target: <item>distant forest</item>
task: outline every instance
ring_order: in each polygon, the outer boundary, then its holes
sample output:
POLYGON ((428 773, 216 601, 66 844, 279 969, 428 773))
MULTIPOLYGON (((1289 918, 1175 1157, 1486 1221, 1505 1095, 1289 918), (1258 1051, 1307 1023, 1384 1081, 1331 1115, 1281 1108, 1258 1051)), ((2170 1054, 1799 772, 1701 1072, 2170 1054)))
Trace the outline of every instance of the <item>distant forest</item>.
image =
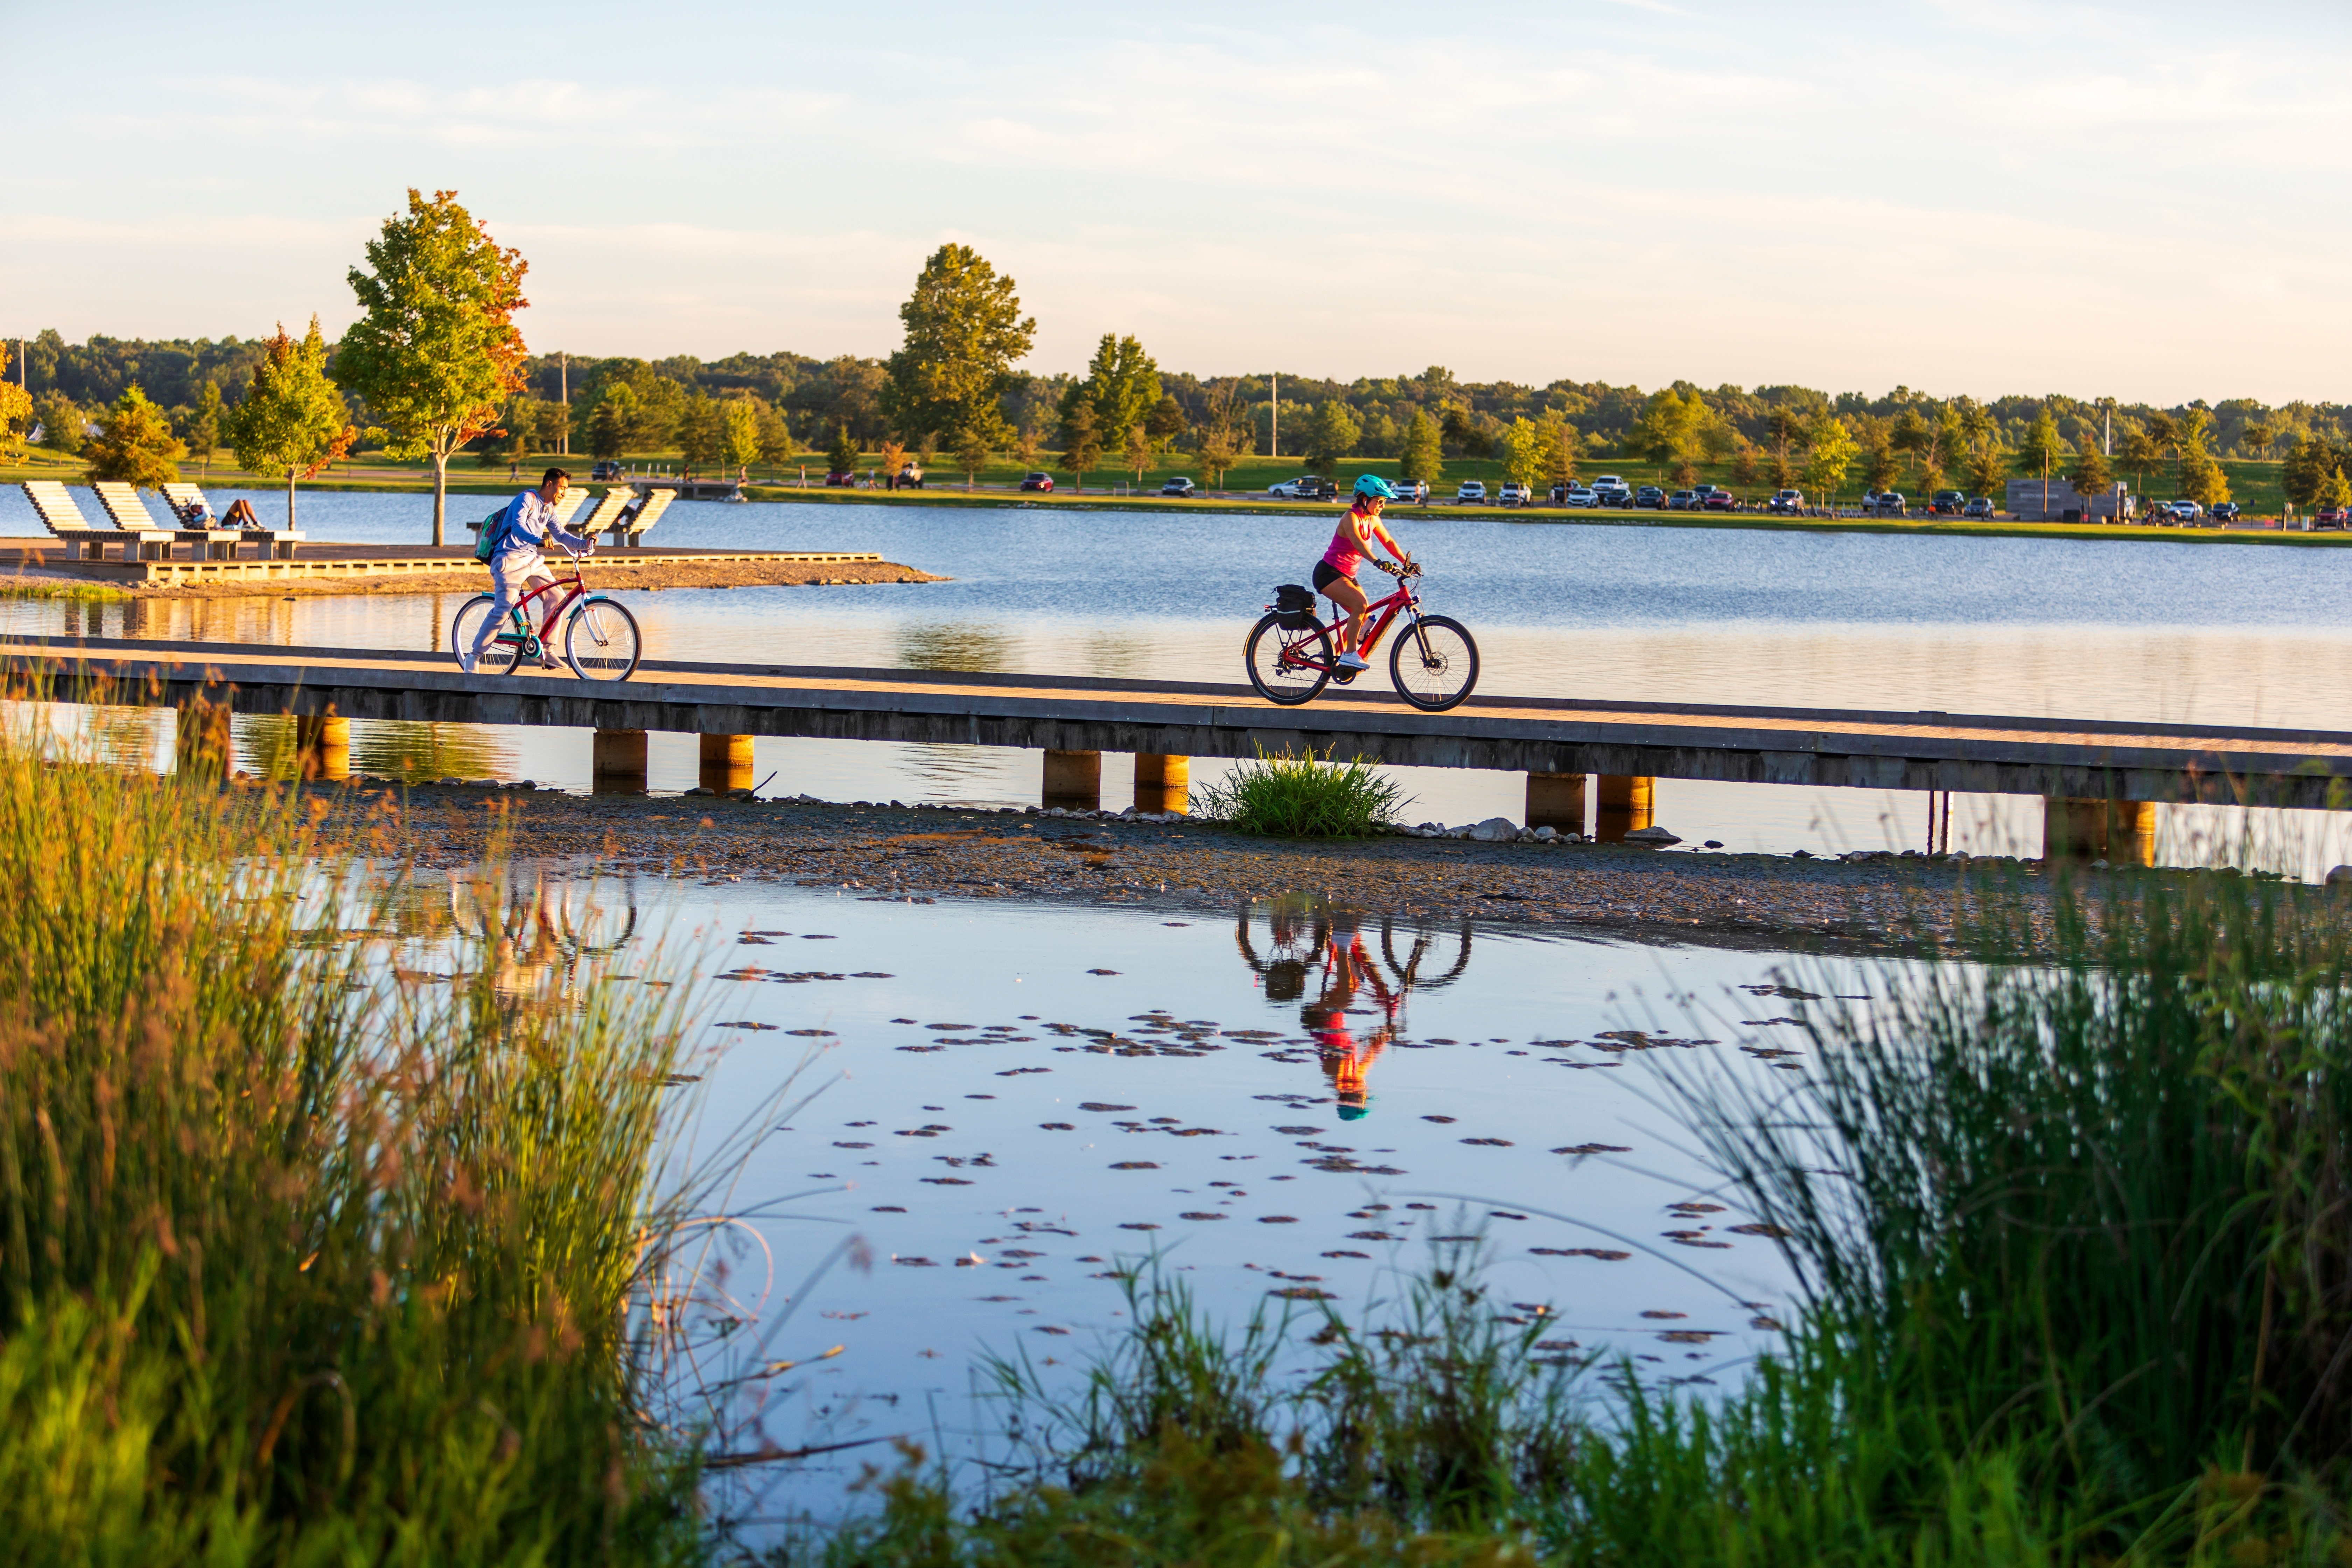
MULTIPOLYGON (((1832 393, 1794 385, 1701 387, 1680 380, 1661 390, 1562 378, 1545 384, 1465 382, 1434 365, 1417 374, 1343 382, 1289 374, 1279 374, 1281 450, 1305 450, 1310 420, 1326 403, 1343 403, 1360 431, 1355 456, 1395 457, 1416 411, 1441 424, 1447 455, 1487 456, 1518 418, 1569 424, 1591 458, 1643 450, 1660 390, 1674 391, 1696 421, 1696 437, 1717 458, 1737 447, 1787 447, 1791 428, 1815 428, 1826 415, 1838 416, 1865 450, 1900 438, 1901 427, 1959 408, 1991 425, 2002 445, 2016 449, 2046 411, 2070 447, 2112 424, 2118 451, 2132 430, 2192 422, 2202 412, 2216 457, 2276 458, 2307 438, 2342 448, 2352 437, 2352 405, 2301 402, 2274 406, 2243 397, 2165 408, 2060 394, 1944 399, 1900 386, 1884 394, 1832 393)), ((713 360, 569 357, 567 412, 563 367, 553 353, 528 360, 528 391, 509 412, 509 436, 478 443, 500 454, 552 449, 568 431, 570 450, 666 451, 691 446, 714 405, 747 397, 760 405, 764 451, 822 449, 843 430, 869 450, 889 436, 881 410, 884 362, 845 355, 825 360, 783 352, 713 360)), ((227 404, 241 400, 261 351, 261 340, 126 340, 98 336, 76 345, 49 330, 24 344, 22 374, 44 422, 62 426, 67 403, 90 415, 135 382, 186 432, 205 380, 215 382, 227 404)), ((1159 386, 1193 429, 1217 416, 1211 400, 1248 415, 1243 430, 1264 453, 1273 438, 1275 379, 1264 374, 1219 378, 1160 370, 1159 386)), ((1003 396, 1008 425, 1052 442, 1069 375, 1021 375, 1003 396)))

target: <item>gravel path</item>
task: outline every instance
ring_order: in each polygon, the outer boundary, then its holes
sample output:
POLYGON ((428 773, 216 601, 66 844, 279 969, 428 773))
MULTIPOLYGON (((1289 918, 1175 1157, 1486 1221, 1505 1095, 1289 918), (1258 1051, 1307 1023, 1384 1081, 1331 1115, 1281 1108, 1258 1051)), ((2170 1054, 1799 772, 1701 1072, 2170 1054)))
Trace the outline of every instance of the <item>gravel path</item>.
POLYGON ((406 826, 421 860, 438 867, 470 863, 481 855, 496 823, 511 821, 516 854, 586 859, 696 879, 775 880, 903 900, 1011 899, 1229 910, 1243 898, 1304 892, 1333 897, 1370 910, 1580 929, 1920 952, 1954 952, 1956 925, 1990 900, 2007 906, 2005 921, 2027 920, 2039 942, 2050 934, 2046 882, 2031 864, 1882 858, 1860 863, 1599 845, 1492 844, 1399 837, 1322 844, 1255 839, 1196 822, 1145 823, 1053 817, 1013 812, 754 802, 719 798, 572 795, 488 787, 424 786, 407 794, 406 826))

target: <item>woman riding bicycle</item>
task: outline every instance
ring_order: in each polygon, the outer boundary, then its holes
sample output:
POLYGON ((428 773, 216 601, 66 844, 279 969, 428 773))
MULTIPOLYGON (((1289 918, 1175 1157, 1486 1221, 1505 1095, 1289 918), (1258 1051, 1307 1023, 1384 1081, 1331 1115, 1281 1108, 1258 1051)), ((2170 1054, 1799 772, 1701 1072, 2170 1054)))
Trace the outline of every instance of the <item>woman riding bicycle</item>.
POLYGON ((1355 651, 1370 601, 1353 578, 1367 560, 1370 549, 1375 542, 1402 567, 1411 566, 1411 560, 1379 521, 1384 503, 1396 495, 1390 483, 1377 475, 1365 474, 1355 482, 1352 506, 1344 515, 1312 577, 1314 588, 1327 596, 1349 616, 1339 634, 1339 651, 1334 664, 1349 671, 1365 671, 1370 665, 1355 651))

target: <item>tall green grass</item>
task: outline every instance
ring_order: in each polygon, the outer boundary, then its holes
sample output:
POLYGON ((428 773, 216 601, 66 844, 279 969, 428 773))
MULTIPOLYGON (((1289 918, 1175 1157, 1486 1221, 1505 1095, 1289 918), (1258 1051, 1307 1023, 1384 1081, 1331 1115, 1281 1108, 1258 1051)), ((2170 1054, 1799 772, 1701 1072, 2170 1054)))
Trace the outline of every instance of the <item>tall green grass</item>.
POLYGON ((664 1429, 650 1385, 659 1334, 650 1289, 683 1217, 681 1192, 662 1176, 664 1100, 681 1053, 678 1005, 587 970, 539 967, 493 933, 442 950, 455 974, 394 972, 386 942, 413 888, 359 857, 397 843, 324 839, 299 795, 61 761, 22 742, 0 751, 0 1535, 18 1563, 663 1563, 697 1554, 695 1433, 664 1429))
POLYGON ((1386 830, 1409 800, 1399 784, 1362 757, 1342 764, 1308 748, 1303 754, 1264 752, 1238 763, 1216 782, 1192 790, 1191 815, 1246 833, 1282 837, 1360 837, 1386 830))

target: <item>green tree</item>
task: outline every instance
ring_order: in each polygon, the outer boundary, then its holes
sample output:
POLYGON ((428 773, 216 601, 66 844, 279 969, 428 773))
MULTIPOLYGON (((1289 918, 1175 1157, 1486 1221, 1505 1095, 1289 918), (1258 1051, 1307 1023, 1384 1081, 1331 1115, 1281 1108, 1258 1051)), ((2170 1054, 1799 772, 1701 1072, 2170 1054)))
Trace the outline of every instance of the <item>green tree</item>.
POLYGON ((1743 438, 1738 445, 1732 458, 1731 477, 1733 483, 1744 487, 1753 487, 1759 474, 1759 455, 1758 449, 1743 438))
POLYGON ((305 337, 299 343, 283 331, 282 323, 265 345, 265 358, 255 367, 252 382, 230 420, 226 433, 241 467, 258 477, 287 479, 289 529, 296 526, 296 480, 312 477, 348 450, 358 433, 352 426, 346 403, 328 374, 328 353, 315 314, 305 337))
POLYGON ((1565 484, 1577 479, 1578 465, 1583 450, 1583 437, 1575 426, 1555 411, 1548 410, 1538 422, 1545 433, 1546 455, 1543 477, 1555 484, 1565 484))
POLYGON ((724 433, 723 416, 712 399, 698 391, 688 395, 677 432, 682 465, 690 472, 709 468, 719 460, 724 433))
POLYGON ((1128 466, 1133 469, 1138 485, 1142 482, 1145 470, 1150 465, 1154 453, 1154 444, 1144 423, 1139 422, 1128 431, 1125 452, 1128 466))
POLYGON ((2020 442, 2019 455, 2031 471, 2038 471, 2042 482, 2042 512, 2050 511, 2050 483, 2052 474, 2065 456, 2065 444, 2046 403, 2020 442))
POLYGON ((2181 437, 2179 425, 2168 414, 2158 410, 2149 415, 2145 421, 2145 429, 2160 454, 2172 453, 2174 463, 2174 487, 2177 494, 2179 488, 2179 449, 2181 437))
POLYGON ((1156 364, 1133 336, 1120 337, 1107 333, 1102 337, 1084 379, 1072 383, 1063 395, 1059 411, 1066 429, 1071 410, 1082 404, 1091 410, 1093 432, 1103 447, 1124 450, 1129 429, 1150 415, 1163 395, 1156 364))
POLYGON ((512 316, 527 305, 520 289, 528 266, 517 249, 502 249, 450 191, 437 191, 429 202, 411 188, 407 214, 388 218, 366 249, 367 270, 352 268, 348 279, 363 313, 339 344, 336 378, 359 394, 393 437, 385 449, 394 457, 430 456, 435 470, 432 540, 436 548, 446 541, 446 463, 455 450, 496 426, 501 402, 522 384, 521 363, 527 349, 512 316))
POLYGON ((1361 426, 1344 400, 1331 396, 1317 406, 1307 424, 1305 456, 1310 468, 1327 475, 1334 474, 1344 459, 1357 451, 1362 434, 1361 426))
POLYGON ((188 426, 189 444, 197 458, 205 477, 208 479, 209 462, 221 443, 225 424, 225 409, 217 381, 208 378, 203 384, 188 426))
POLYGON ((2126 424, 2120 458, 2125 468, 2133 474, 2135 490, 2145 490, 2145 472, 2162 462, 2162 450, 2147 428, 2137 420, 2126 424))
POLYGON ((772 468, 789 464, 796 454, 797 447, 787 420, 782 412, 765 399, 753 397, 750 401, 755 416, 758 458, 772 468))
POLYGON ((601 459, 616 459, 625 451, 636 424, 637 400, 634 389, 624 382, 604 386, 589 414, 587 426, 591 455, 601 459))
POLYGON ((1440 425, 1440 434, 1444 443, 1454 445, 1464 456, 1475 458, 1491 458, 1494 448, 1493 438, 1470 412, 1458 405, 1448 405, 1444 410, 1440 425))
POLYGON ((1550 443, 1549 432, 1534 421, 1520 415, 1502 434, 1502 460, 1507 479, 1531 485, 1541 476, 1549 465, 1550 443))
POLYGON ((2184 451, 2179 465, 2179 488, 2182 495, 2208 509, 2230 499, 2231 491, 2225 472, 2219 462, 2200 446, 2189 445, 2184 451))
POLYGON ((67 456, 79 456, 87 443, 85 429, 88 415, 64 392, 52 390, 35 398, 35 417, 40 428, 39 446, 67 456))
POLYGON ((1011 366, 1030 352, 1036 322, 1023 317, 1014 279, 1001 276, 971 247, 953 243, 942 246, 927 261, 911 297, 899 308, 906 336, 902 347, 888 359, 881 402, 884 416, 901 431, 919 437, 961 430, 980 430, 992 441, 1002 438, 1003 422, 998 400, 1013 381, 1011 366))
MULTIPOLYGON (((978 471, 987 464, 993 454, 991 433, 982 426, 967 426, 955 433, 953 448, 956 460, 966 475, 968 491, 973 488, 978 471)), ((1002 427, 1001 417, 996 423, 1002 427)))
POLYGON ((719 435, 719 459, 723 465, 735 468, 739 480, 748 477, 748 467, 761 457, 761 447, 759 417, 749 400, 738 398, 726 403, 719 435))
POLYGON ((1807 489, 1824 504, 1834 505, 1834 497, 1861 449, 1843 423, 1832 417, 1823 417, 1813 429, 1804 472, 1807 489))
POLYGON ((1901 464, 1893 446, 1883 431, 1876 433, 1879 437, 1869 442, 1864 448, 1864 483, 1871 492, 1888 490, 1900 474, 1901 464))
POLYGON ((1441 431, 1425 408, 1416 408, 1407 426, 1401 443, 1400 476, 1410 480, 1433 484, 1443 476, 1441 431))
POLYGON ((2324 440, 2305 433, 2290 450, 2283 465, 2282 482, 2286 499, 2298 505, 2315 505, 2320 488, 2341 460, 2324 440))
POLYGON ((178 479, 178 461, 186 455, 186 446, 173 435, 164 409, 148 399, 136 383, 127 387, 102 416, 100 436, 88 446, 89 477, 92 481, 121 481, 144 488, 156 488, 178 479))
POLYGON ((2352 507, 2352 480, 2347 480, 2344 469, 2339 467, 2319 482, 2312 498, 2313 503, 2324 510, 2342 510, 2352 507))
POLYGON ((1094 408, 1090 403, 1081 400, 1071 405, 1062 417, 1063 455, 1062 468, 1074 477, 1073 490, 1082 491, 1085 474, 1098 464, 1104 448, 1103 437, 1097 431, 1094 408))
POLYGON ((2115 479, 2109 461, 2102 452, 2098 439, 2086 430, 2078 443, 2071 480, 2071 489, 2084 501, 2086 520, 2092 498, 2110 493, 2115 479))
POLYGON ((1628 441, 1628 451, 1663 465, 1688 466, 1699 427, 1708 412, 1703 400, 1695 394, 1686 401, 1668 386, 1652 395, 1628 441))
POLYGON ((1177 440, 1187 429, 1189 424, 1181 403, 1171 395, 1163 395, 1146 418, 1146 426, 1154 442, 1163 447, 1177 440))
POLYGON ((1935 437, 1935 428, 1922 416, 1916 405, 1905 407, 1889 432, 1889 446, 1894 450, 1904 454, 1907 463, 1915 463, 1922 459, 1935 437))
POLYGON ((1014 436, 1009 448, 1010 452, 1025 474, 1038 469, 1044 450, 1043 437, 1037 430, 1024 427, 1014 436))
POLYGON ((1203 469, 1211 475, 1213 485, 1222 489, 1225 476, 1240 454, 1238 438, 1232 430, 1224 428, 1204 430, 1199 442, 1198 452, 1203 469))
POLYGON ((1969 482, 1978 495, 1995 500, 1997 506, 2005 505, 2006 498, 2004 493, 2010 454, 1997 440, 1989 440, 1968 454, 1965 469, 1969 482))
POLYGON ((838 427, 837 436, 826 453, 829 474, 854 474, 861 457, 859 444, 851 436, 848 426, 845 423, 838 427))
POLYGON ((2267 459, 2268 454, 2276 440, 2276 432, 2267 424, 2257 422, 2246 426, 2242 437, 2243 444, 2253 450, 2258 458, 2267 459))

